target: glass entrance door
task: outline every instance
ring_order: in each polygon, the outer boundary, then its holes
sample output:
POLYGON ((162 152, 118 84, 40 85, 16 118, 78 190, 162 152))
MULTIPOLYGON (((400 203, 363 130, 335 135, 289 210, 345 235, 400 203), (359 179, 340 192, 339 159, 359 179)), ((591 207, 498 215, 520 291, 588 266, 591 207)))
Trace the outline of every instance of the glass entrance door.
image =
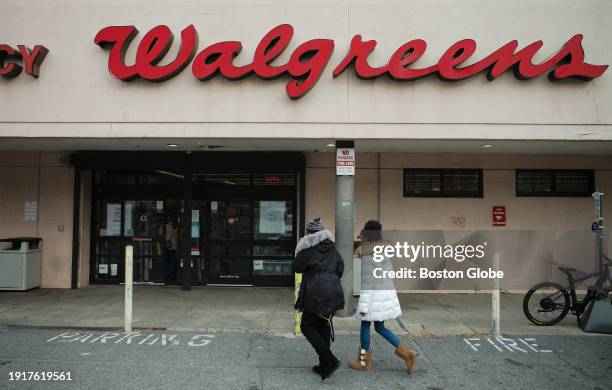
POLYGON ((292 260, 297 237, 298 195, 298 176, 295 172, 239 171, 194 170, 192 178, 191 215, 184 215, 185 182, 181 170, 168 169, 142 172, 98 170, 94 171, 91 265, 91 283, 120 283, 124 281, 124 261, 126 245, 134 245, 134 282, 184 285, 215 284, 273 286, 289 286, 293 284, 292 260))
POLYGON ((96 206, 96 228, 94 239, 95 244, 93 262, 94 266, 93 281, 99 283, 120 283, 124 281, 125 256, 125 247, 132 244, 134 248, 133 267, 133 279, 135 283, 164 283, 165 226, 164 221, 164 200, 141 200, 99 199, 96 206))
POLYGON ((164 200, 125 200, 124 205, 123 235, 125 245, 133 245, 134 249, 133 266, 135 283, 164 283, 164 254, 166 242, 165 238, 164 209, 164 200))
POLYGON ((295 206, 293 201, 280 198, 273 200, 255 200, 253 209, 254 221, 254 234, 253 267, 254 285, 291 285, 293 278, 293 271, 292 267, 295 244, 295 206))
POLYGON ((292 262, 295 245, 295 206, 293 200, 228 200, 194 201, 194 209, 205 210, 209 213, 208 221, 202 220, 207 218, 201 210, 199 216, 202 221, 199 227, 201 239, 192 241, 195 249, 198 245, 205 248, 202 252, 205 256, 206 271, 205 278, 208 284, 269 285, 290 285, 292 281, 292 262), (208 228, 208 235, 204 230, 208 228))
POLYGON ((192 204, 191 227, 191 232, 190 255, 188 264, 186 264, 191 270, 191 280, 193 284, 203 284, 206 282, 205 265, 206 252, 207 248, 206 240, 206 236, 208 229, 208 202, 203 200, 193 200, 192 204))
POLYGON ((252 219, 252 203, 248 200, 210 200, 210 227, 208 247, 208 284, 229 284, 252 285, 252 219))

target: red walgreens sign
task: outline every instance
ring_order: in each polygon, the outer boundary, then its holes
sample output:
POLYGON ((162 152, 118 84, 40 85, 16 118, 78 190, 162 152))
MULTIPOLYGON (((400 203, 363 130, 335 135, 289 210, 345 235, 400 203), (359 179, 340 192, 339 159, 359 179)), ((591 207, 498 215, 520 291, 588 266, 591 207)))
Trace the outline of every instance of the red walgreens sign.
POLYGON ((492 224, 494 226, 506 226, 506 207, 504 206, 493 206, 492 213, 492 219, 493 217, 492 224))
POLYGON ((32 50, 24 45, 17 45, 17 50, 7 44, 0 44, 0 76, 7 78, 17 77, 25 67, 25 73, 35 78, 39 77, 40 67, 49 51, 47 48, 42 45, 35 45, 32 50), (22 65, 19 64, 20 61, 22 65))
MULTIPOLYGON (((218 74, 230 80, 239 80, 254 74, 263 79, 274 79, 288 75, 291 79, 286 85, 286 91, 289 97, 296 99, 302 97, 314 87, 327 64, 334 49, 334 41, 330 39, 315 39, 304 42, 293 51, 287 63, 272 65, 273 61, 287 48, 293 36, 294 30, 290 24, 282 24, 269 31, 258 44, 250 64, 239 66, 233 65, 233 59, 240 54, 243 45, 238 41, 218 42, 206 47, 198 53, 198 33, 192 24, 181 31, 181 46, 176 58, 166 65, 158 65, 168 51, 173 41, 173 34, 167 26, 159 25, 145 34, 138 45, 134 65, 125 64, 125 53, 139 31, 133 26, 108 26, 99 31, 93 42, 104 48, 110 48, 108 67, 113 76, 125 81, 141 78, 157 82, 166 80, 178 74, 192 62, 192 74, 200 80, 209 80, 218 74)), ((463 67, 458 67, 475 53, 477 45, 474 39, 462 39, 450 46, 435 64, 424 68, 409 67, 424 55, 427 45, 423 39, 410 40, 398 48, 391 56, 387 64, 380 67, 372 67, 367 61, 377 44, 374 40, 364 41, 360 35, 355 35, 343 60, 332 72, 336 78, 352 65, 357 76, 364 79, 371 79, 386 76, 398 81, 408 81, 434 75, 445 81, 460 81, 485 71, 490 81, 512 69, 516 77, 522 80, 534 78, 547 72, 552 81, 568 78, 588 80, 601 76, 607 69, 608 65, 592 65, 584 62, 584 51, 581 44, 583 36, 578 34, 570 38, 561 49, 541 63, 533 64, 533 58, 543 45, 541 39, 518 50, 518 41, 512 40, 474 64, 463 67)))

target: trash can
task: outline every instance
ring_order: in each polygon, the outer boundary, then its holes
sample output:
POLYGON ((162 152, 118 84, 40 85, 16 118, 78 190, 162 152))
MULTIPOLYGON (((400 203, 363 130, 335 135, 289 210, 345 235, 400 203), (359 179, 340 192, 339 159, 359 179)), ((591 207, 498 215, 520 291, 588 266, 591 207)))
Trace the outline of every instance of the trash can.
POLYGON ((33 237, 17 237, 13 238, 0 239, 0 290, 10 290, 23 291, 38 287, 41 283, 42 253, 42 239, 33 237))

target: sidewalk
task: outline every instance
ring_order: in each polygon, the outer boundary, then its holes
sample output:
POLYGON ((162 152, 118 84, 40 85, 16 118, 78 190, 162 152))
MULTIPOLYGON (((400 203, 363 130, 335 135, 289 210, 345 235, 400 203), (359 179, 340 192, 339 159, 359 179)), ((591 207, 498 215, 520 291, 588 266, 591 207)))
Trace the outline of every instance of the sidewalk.
MULTIPOLYGON (((157 287, 143 286, 134 288, 134 327, 190 331, 267 333, 292 336, 294 321, 293 290, 288 288, 202 287, 184 291, 177 287, 157 287)), ((75 290, 51 289, 37 289, 26 292, 0 292, 0 327, 23 327, 92 328, 96 329, 123 328, 123 286, 91 286, 75 290)), ((387 321, 387 326, 401 334, 414 337, 488 334, 491 321, 491 297, 487 294, 399 294, 404 314, 396 321, 387 321)), ((561 323, 552 327, 539 327, 531 324, 524 316, 522 310, 522 295, 503 294, 501 301, 502 312, 501 323, 502 333, 510 335, 585 335, 577 325, 575 317, 570 315, 561 323)), ((334 318, 335 331, 339 334, 357 334, 359 328, 355 318, 334 318)))

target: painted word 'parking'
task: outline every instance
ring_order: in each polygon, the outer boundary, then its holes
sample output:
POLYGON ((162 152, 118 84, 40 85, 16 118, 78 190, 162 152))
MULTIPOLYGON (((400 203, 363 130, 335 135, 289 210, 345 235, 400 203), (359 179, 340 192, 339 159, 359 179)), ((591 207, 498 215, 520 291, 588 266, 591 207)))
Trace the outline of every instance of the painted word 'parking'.
POLYGON ((48 343, 70 343, 93 344, 97 343, 104 344, 114 344, 141 345, 150 346, 154 345, 167 346, 177 346, 201 347, 210 343, 215 335, 199 334, 194 335, 187 339, 179 337, 177 334, 153 333, 143 333, 139 332, 127 333, 110 332, 98 333, 84 333, 68 331, 57 335, 47 340, 48 343))
POLYGON ((483 339, 474 337, 475 338, 464 338, 465 343, 475 352, 479 352, 484 349, 493 349, 499 352, 543 353, 550 353, 554 351, 546 349, 541 349, 540 345, 537 344, 535 338, 519 338, 489 337, 483 339))

